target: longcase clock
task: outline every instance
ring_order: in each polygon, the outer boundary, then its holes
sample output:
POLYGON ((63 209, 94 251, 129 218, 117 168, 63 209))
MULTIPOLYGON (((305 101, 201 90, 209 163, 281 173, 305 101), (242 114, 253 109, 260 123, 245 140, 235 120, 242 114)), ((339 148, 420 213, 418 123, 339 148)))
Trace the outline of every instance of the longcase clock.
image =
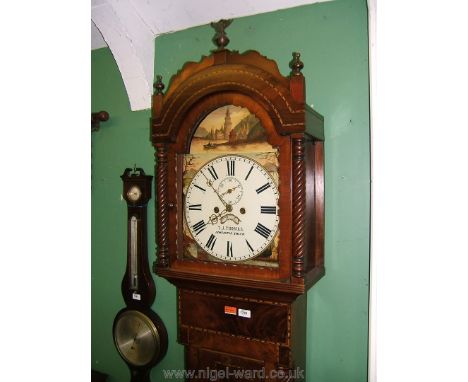
MULTIPOLYGON (((171 80, 166 93, 160 75, 156 81, 152 109, 152 142, 156 150, 157 230, 157 258, 153 268, 158 275, 167 279, 177 287, 178 341, 185 346, 185 368, 195 370, 257 370, 277 379, 288 379, 292 370, 305 370, 306 291, 324 275, 324 186, 323 117, 305 104, 305 82, 299 53, 293 53, 290 75, 282 76, 276 63, 255 51, 240 53, 225 48, 228 41, 224 29, 230 22, 222 21, 214 25, 217 32, 214 40, 218 48, 200 61, 187 63, 171 80)), ((254 377, 262 380, 262 373, 254 377)))

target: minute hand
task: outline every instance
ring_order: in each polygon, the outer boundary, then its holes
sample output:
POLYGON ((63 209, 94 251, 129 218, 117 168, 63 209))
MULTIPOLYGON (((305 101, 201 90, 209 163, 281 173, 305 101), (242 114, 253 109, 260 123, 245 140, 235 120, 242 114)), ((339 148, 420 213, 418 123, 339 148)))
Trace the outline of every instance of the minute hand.
POLYGON ((216 189, 213 187, 212 182, 212 181, 208 179, 204 173, 202 171, 202 173, 206 180, 208 185, 211 187, 221 201, 226 208, 228 205, 223 199, 216 189))

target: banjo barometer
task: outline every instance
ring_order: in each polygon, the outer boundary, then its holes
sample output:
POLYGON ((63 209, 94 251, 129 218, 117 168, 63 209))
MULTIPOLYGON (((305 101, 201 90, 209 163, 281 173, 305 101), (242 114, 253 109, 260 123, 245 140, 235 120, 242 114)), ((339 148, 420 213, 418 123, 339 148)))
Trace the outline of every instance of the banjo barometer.
POLYGON ((147 204, 151 196, 152 176, 146 175, 142 168, 127 168, 121 177, 123 181, 123 196, 127 204, 128 215, 127 220, 127 264, 121 287, 122 294, 127 306, 119 311, 114 320, 113 329, 114 343, 119 354, 130 369, 131 377, 131 382, 150 382, 150 371, 164 356, 167 350, 167 331, 161 319, 151 308, 155 298, 155 285, 149 269, 147 254, 147 204))

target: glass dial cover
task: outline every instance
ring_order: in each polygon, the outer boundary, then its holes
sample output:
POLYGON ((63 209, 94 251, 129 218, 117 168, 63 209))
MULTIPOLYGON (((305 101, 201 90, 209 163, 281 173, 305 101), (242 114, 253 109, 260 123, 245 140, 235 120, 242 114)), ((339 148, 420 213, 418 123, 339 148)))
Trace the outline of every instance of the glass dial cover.
POLYGON ((115 344, 121 356, 129 363, 136 366, 143 366, 148 364, 159 355, 160 349, 160 338, 156 327, 149 317, 142 313, 136 310, 129 310, 122 313, 118 318, 114 327, 114 338, 115 344))

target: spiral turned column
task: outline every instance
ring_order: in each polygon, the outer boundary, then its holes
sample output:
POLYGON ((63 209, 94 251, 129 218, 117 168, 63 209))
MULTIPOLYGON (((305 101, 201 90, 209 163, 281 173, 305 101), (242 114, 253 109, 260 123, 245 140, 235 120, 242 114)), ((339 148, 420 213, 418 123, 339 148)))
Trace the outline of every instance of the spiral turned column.
POLYGON ((156 267, 166 267, 169 265, 168 234, 168 220, 167 197, 167 176, 168 172, 167 153, 167 148, 165 144, 157 144, 156 147, 157 151, 155 155, 157 161, 156 168, 157 184, 158 185, 157 192, 157 215, 158 213, 157 222, 157 244, 158 248, 157 253, 157 258, 156 267))
POLYGON ((305 149, 304 138, 293 138, 293 198, 294 202, 292 220, 293 265, 293 276, 303 278, 305 270, 304 255, 305 257, 305 214, 306 200, 305 157, 305 149))

